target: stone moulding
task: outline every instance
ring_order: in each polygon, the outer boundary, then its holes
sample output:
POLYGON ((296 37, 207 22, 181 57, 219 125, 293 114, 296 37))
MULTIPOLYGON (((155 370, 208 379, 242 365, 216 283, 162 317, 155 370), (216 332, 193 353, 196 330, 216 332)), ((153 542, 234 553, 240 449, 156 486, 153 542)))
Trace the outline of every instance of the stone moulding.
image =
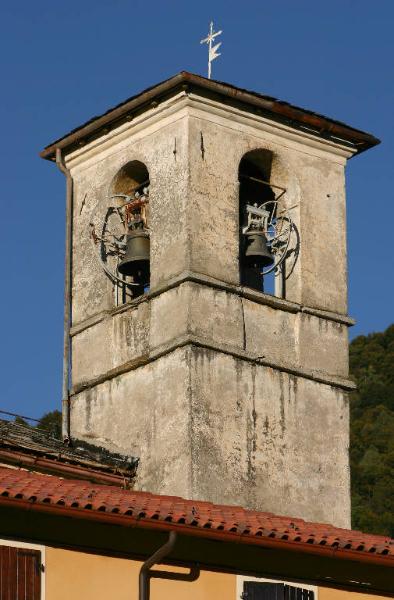
POLYGON ((296 376, 315 381, 327 385, 349 391, 356 389, 356 386, 352 380, 346 378, 331 376, 316 370, 312 370, 308 371, 297 366, 287 366, 267 360, 263 357, 255 356, 249 352, 240 350, 227 345, 218 343, 214 344, 209 340, 189 334, 187 334, 171 341, 147 354, 142 355, 118 366, 90 380, 87 380, 74 386, 71 391, 70 396, 74 396, 85 390, 90 389, 104 382, 115 378, 123 374, 136 369, 171 353, 180 348, 187 346, 192 346, 232 356, 236 359, 247 361, 265 367, 270 368, 296 376))
POLYGON ((229 292, 239 296, 270 307, 287 312, 296 313, 301 312, 309 314, 325 320, 336 322, 350 327, 355 324, 355 320, 349 316, 303 305, 245 287, 224 282, 205 275, 193 272, 183 272, 162 285, 151 290, 149 293, 123 305, 108 311, 102 311, 85 319, 71 327, 70 335, 75 336, 105 319, 130 310, 134 310, 140 303, 147 302, 165 292, 175 288, 187 282, 195 283, 216 289, 229 292))

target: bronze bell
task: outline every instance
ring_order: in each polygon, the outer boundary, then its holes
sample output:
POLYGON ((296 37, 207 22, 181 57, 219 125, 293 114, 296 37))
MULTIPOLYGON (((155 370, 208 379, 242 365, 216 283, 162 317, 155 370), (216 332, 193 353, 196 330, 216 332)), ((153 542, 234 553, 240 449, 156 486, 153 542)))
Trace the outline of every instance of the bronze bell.
POLYGON ((245 264, 251 267, 262 268, 270 266, 274 263, 274 258, 268 247, 266 235, 260 230, 250 230, 245 233, 245 264))
POLYGON ((118 266, 118 271, 124 275, 133 277, 134 282, 139 283, 142 285, 149 283, 150 269, 150 244, 149 233, 145 230, 140 229, 130 231, 126 237, 126 250, 124 255, 118 266))

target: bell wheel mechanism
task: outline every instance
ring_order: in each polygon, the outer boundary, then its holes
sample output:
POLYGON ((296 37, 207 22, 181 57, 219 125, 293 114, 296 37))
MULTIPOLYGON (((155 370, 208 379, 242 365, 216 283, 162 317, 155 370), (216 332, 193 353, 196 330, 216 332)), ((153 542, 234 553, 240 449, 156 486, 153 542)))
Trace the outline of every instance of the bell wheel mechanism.
POLYGON ((290 211, 292 207, 288 209, 280 206, 279 201, 284 192, 274 199, 266 201, 259 205, 256 201, 253 205, 247 203, 245 207, 246 215, 246 224, 242 229, 244 244, 244 264, 249 268, 255 269, 263 276, 273 272, 279 273, 282 269, 285 259, 290 255, 291 241, 295 228, 290 215, 290 211))
POLYGON ((95 254, 103 269, 113 282, 142 290, 149 286, 150 274, 150 242, 149 219, 149 180, 133 188, 128 194, 115 194, 110 196, 107 211, 101 222, 97 218, 89 220, 90 234, 95 250, 95 254))

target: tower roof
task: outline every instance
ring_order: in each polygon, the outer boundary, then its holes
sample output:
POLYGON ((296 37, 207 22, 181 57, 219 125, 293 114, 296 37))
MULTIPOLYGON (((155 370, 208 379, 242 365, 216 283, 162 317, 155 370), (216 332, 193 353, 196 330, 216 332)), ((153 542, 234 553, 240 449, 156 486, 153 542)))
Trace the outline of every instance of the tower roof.
POLYGON ((156 106, 162 101, 169 98, 182 90, 192 92, 247 111, 300 130, 320 138, 324 138, 352 148, 355 154, 366 150, 380 143, 378 139, 370 134, 307 109, 301 108, 276 98, 240 88, 230 84, 205 78, 182 70, 182 72, 129 98, 100 115, 93 118, 46 146, 40 154, 41 157, 50 160, 55 160, 56 147, 62 149, 64 153, 68 153, 102 135, 148 109, 156 106))

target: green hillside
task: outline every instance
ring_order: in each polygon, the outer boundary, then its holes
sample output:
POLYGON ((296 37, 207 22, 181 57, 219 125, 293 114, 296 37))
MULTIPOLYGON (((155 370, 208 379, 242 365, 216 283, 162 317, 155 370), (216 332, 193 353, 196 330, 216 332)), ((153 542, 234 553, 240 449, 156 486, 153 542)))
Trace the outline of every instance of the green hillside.
POLYGON ((386 534, 394 537, 394 323, 385 332, 356 337, 350 345, 350 369, 358 387, 358 391, 351 394, 351 439, 350 450, 352 489, 352 527, 367 532, 386 534))

